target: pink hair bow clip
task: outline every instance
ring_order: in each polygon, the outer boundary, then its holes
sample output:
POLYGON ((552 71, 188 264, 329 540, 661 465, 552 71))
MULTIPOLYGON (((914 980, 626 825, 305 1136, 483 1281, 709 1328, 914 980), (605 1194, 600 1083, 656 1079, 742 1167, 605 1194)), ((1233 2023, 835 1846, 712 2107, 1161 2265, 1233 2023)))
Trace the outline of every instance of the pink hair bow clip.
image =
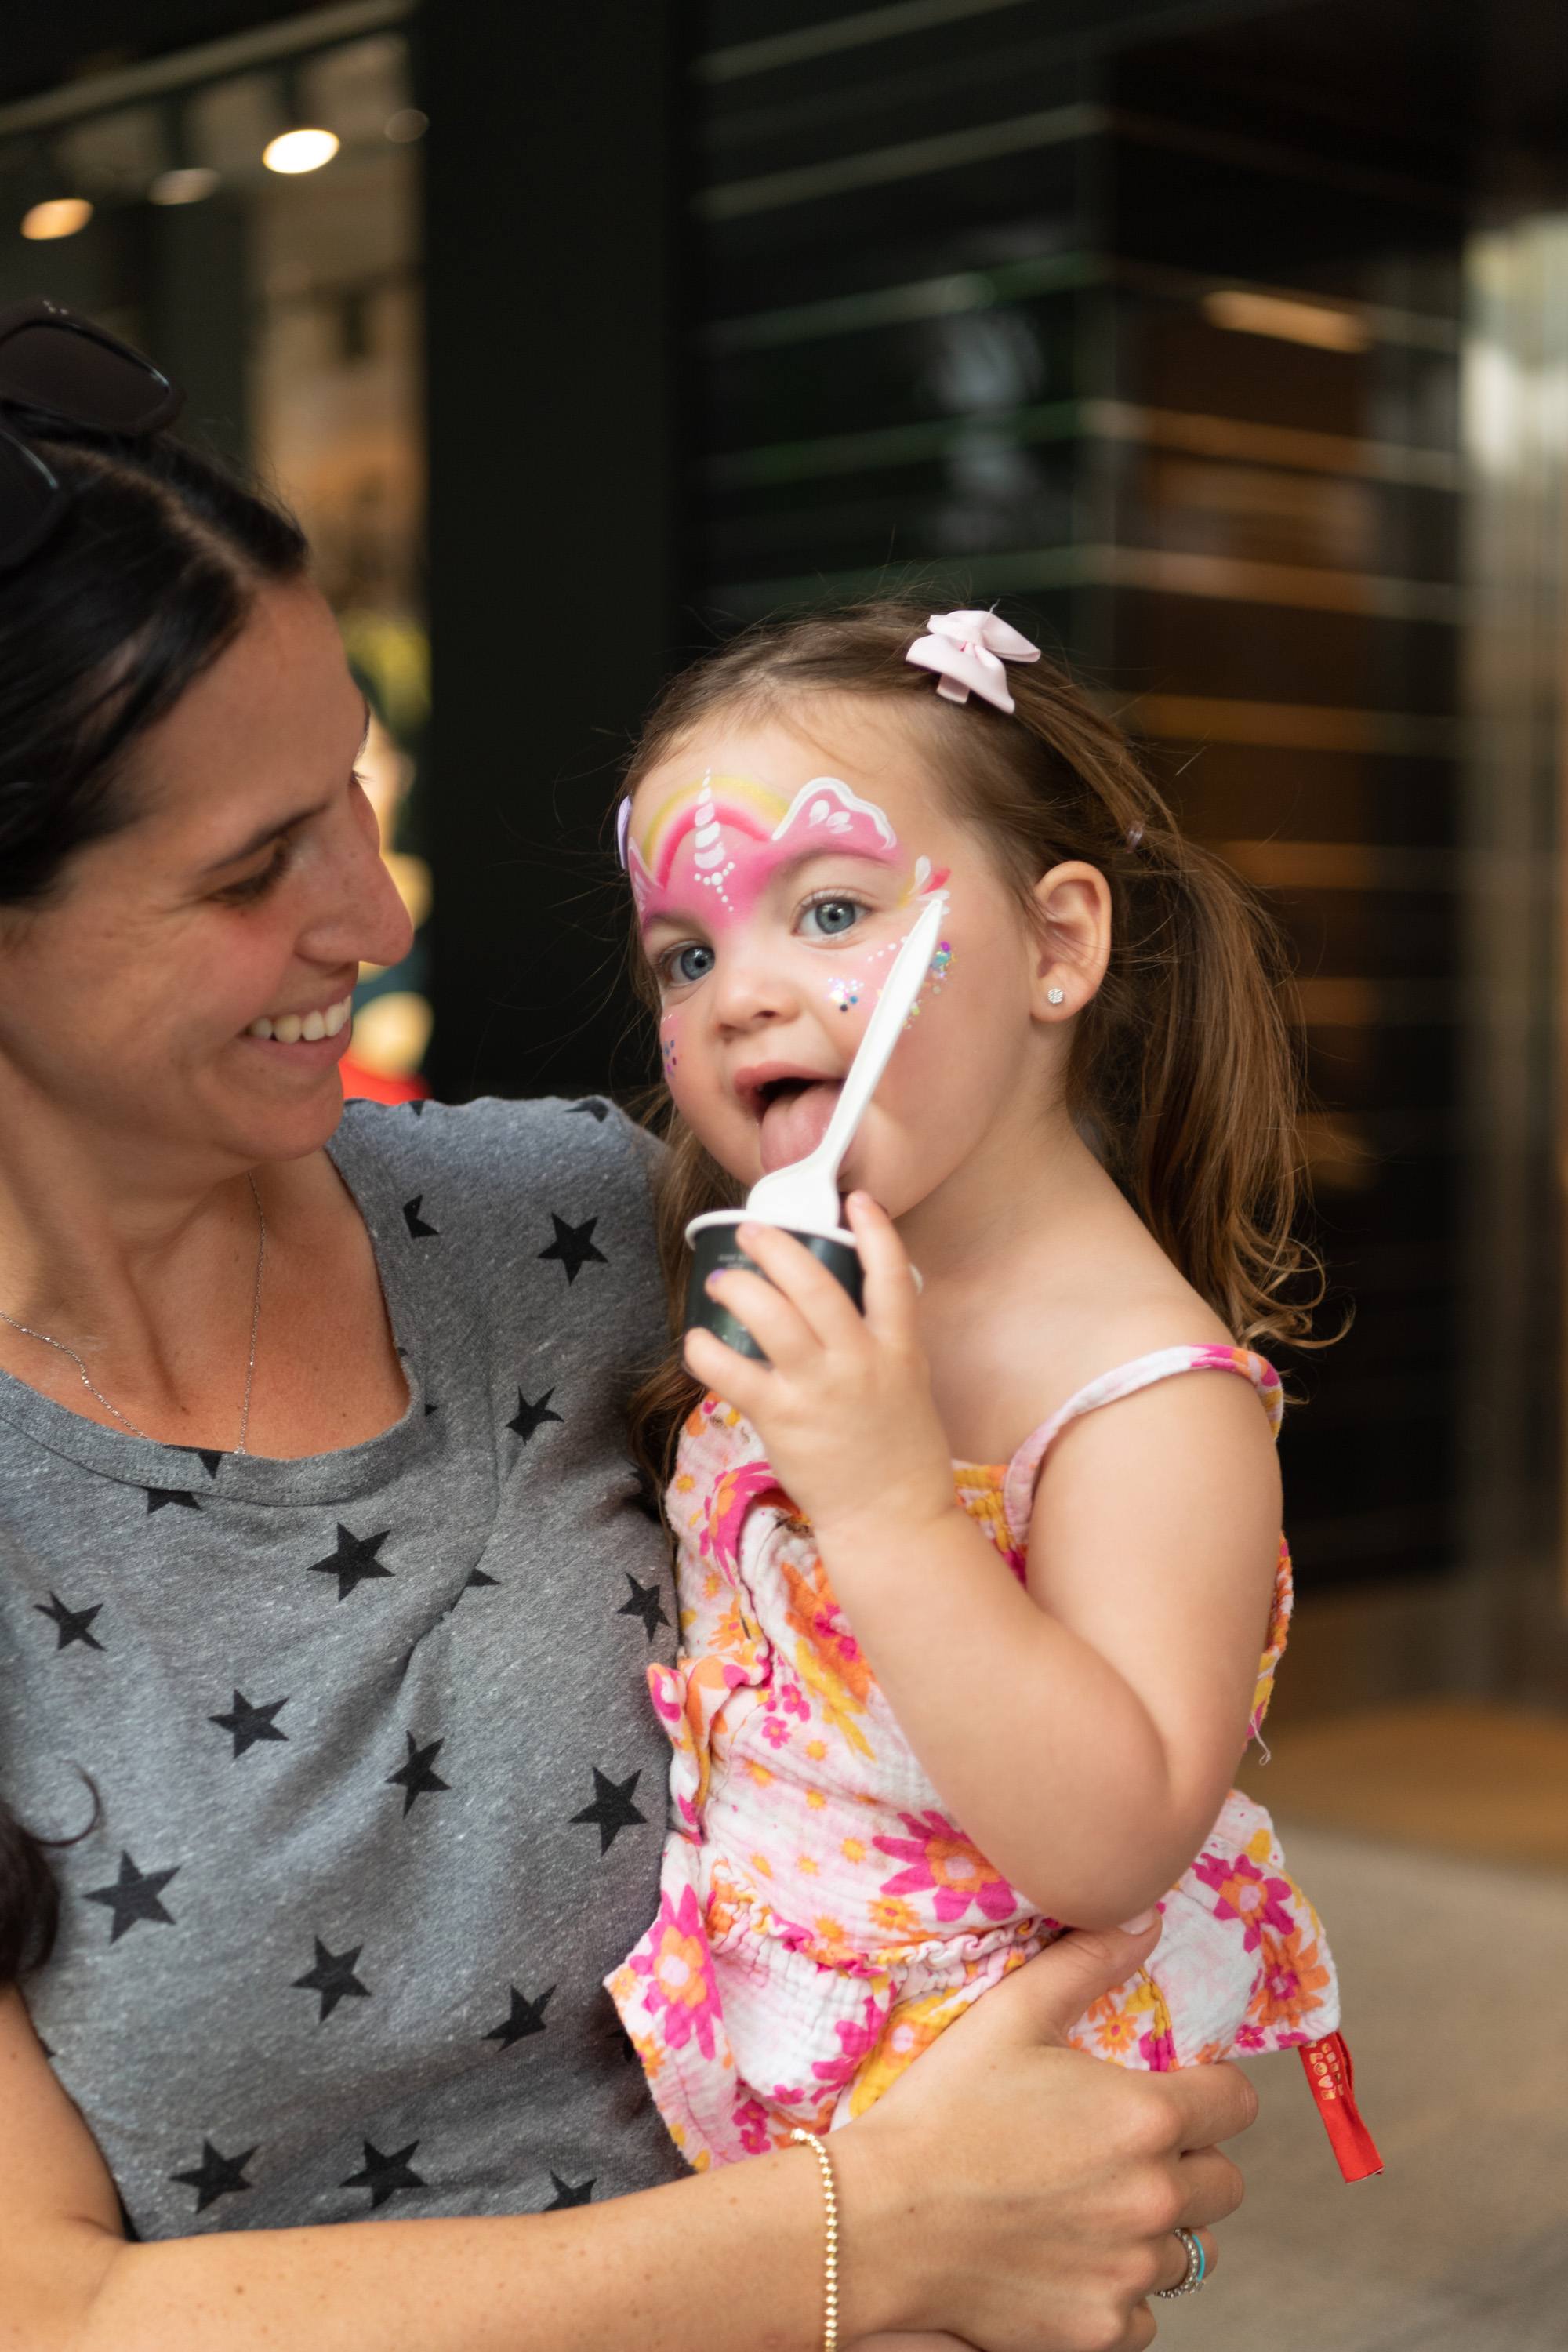
POLYGON ((1040 659, 1040 649, 991 611, 962 610, 930 617, 930 635, 919 638, 908 648, 907 661, 938 673, 937 694, 962 705, 973 691, 1005 713, 1011 714, 1016 705, 1007 686, 1005 661, 1031 662, 1040 659))

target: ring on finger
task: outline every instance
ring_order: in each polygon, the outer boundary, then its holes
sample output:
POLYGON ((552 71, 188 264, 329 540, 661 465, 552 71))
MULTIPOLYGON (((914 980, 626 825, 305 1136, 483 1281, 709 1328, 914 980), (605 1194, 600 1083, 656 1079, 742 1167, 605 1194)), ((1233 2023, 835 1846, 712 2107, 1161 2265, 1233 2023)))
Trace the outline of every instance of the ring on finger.
POLYGON ((1184 2226, 1177 2226, 1173 2234, 1183 2243, 1186 2252, 1187 2263, 1185 2275, 1176 2285, 1153 2290, 1162 2300, 1195 2293, 1204 2285, 1207 2266, 1206 2257, 1201 2240, 1196 2232, 1184 2226))

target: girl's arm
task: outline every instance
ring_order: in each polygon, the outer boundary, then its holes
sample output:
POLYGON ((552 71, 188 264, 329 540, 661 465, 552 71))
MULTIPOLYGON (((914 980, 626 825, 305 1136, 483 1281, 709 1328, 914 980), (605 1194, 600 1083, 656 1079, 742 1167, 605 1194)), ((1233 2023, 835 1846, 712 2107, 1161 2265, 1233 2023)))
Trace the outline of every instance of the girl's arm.
POLYGON ((756 1335, 771 1363, 743 1360, 704 1331, 688 1335, 688 1363, 757 1425, 783 1486, 812 1520, 830 1581, 905 1733, 952 1814, 988 1858, 1046 1915, 1080 1926, 1112 1925, 1155 1902, 1193 1859, 1218 1813, 1245 1740, 1277 1555, 1279 1495, 1271 1436, 1249 1383, 1216 1374, 1172 1380, 1068 1427, 1043 1475, 1031 1528, 1027 1592, 961 1508, 920 1345, 914 1286, 894 1228, 859 1195, 849 1210, 867 1270, 865 1315, 789 1235, 748 1227, 745 1246, 770 1276, 724 1276, 723 1300, 756 1335))
MULTIPOLYGON (((137 2245, 122 2238, 113 2186, 92 2138, 47 2064, 17 1994, 0 1995, 0 2352, 816 2352, 822 2340, 824 2224, 819 2174, 809 2149, 792 2149, 595 2207, 517 2218, 395 2221, 207 2234, 137 2245)), ((1068 1937, 1012 1978, 903 2076, 874 2112, 833 2136, 841 2215, 841 2343, 864 2346, 880 2331, 943 2330, 994 2352, 1141 2352, 1154 2334, 1143 2297, 1184 2270, 1173 2227, 1206 2228, 1236 2209, 1240 2177, 1214 2144, 1251 2123, 1257 2097, 1235 2068, 1136 2076, 1058 2046, 1069 2021, 1145 1958, 1154 1937, 1068 1937)))

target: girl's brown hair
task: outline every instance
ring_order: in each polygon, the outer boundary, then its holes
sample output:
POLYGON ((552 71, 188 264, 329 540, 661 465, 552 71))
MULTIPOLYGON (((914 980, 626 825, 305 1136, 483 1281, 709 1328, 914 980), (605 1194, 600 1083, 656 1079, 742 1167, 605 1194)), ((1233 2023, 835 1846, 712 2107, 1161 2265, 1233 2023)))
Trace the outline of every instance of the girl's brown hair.
MULTIPOLYGON (((1110 962, 1098 993, 1079 1016, 1067 1076, 1067 1106, 1150 1231, 1238 1341, 1304 1342, 1321 1287, 1315 1256, 1294 1231, 1301 1187, 1297 1134, 1302 1097, 1300 1058, 1282 1002, 1285 964, 1279 935, 1247 887, 1219 857, 1185 838, 1119 728, 1051 661, 1008 667, 1011 717, 973 698, 962 708, 939 698, 931 674, 906 662, 909 645, 927 629, 926 607, 879 600, 837 614, 755 626, 673 680, 654 709, 627 772, 628 792, 715 713, 801 724, 808 697, 837 694, 895 698, 957 814, 982 835, 1031 919, 1038 919, 1033 886, 1056 863, 1080 858, 1100 869, 1111 890, 1110 962)), ((674 1315, 684 1290, 684 1224, 696 1213, 737 1202, 738 1189, 672 1109, 667 1127, 671 1148, 659 1210, 660 1248, 674 1315)), ((679 1420, 700 1393, 675 1352, 637 1391, 633 1427, 640 1459, 661 1474, 679 1420)), ((634 940, 633 968, 645 1002, 657 1003, 657 987, 634 940)))

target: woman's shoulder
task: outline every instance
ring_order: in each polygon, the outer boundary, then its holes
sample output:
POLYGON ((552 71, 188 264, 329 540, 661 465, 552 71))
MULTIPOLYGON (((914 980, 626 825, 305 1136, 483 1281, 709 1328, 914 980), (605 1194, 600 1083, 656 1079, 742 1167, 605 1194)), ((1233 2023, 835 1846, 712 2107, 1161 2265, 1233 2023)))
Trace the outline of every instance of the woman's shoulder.
POLYGON ((428 1183, 477 1207, 490 1200, 514 1215, 521 1203, 542 1200, 562 1186, 589 1190, 606 1205, 647 1213, 663 1147, 604 1097, 572 1099, 550 1097, 523 1100, 485 1097, 455 1107, 426 1100, 390 1106, 355 1098, 345 1104, 342 1122, 330 1148, 341 1163, 374 1163, 385 1177, 404 1185, 428 1183))

